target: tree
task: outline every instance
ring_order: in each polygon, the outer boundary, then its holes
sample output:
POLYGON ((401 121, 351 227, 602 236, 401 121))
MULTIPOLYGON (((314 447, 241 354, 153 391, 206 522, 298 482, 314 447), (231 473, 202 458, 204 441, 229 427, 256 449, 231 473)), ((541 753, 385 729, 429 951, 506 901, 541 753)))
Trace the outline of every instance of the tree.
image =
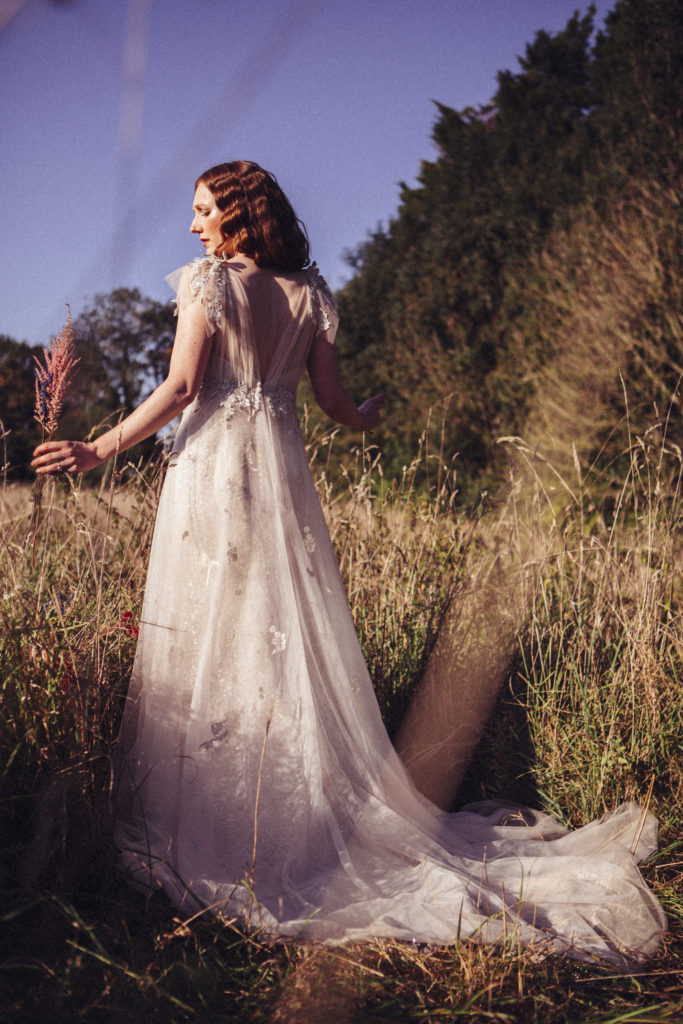
POLYGON ((172 349, 175 331, 175 318, 170 304, 163 304, 142 296, 138 289, 120 288, 108 294, 96 296, 91 307, 83 311, 73 324, 91 398, 111 406, 113 401, 125 414, 130 413, 135 407, 164 377, 172 349))
MULTIPOLYGON (((529 289, 543 291, 541 255, 558 233, 566 232, 591 208, 600 214, 608 231, 610 216, 637 187, 661 179, 673 192, 675 155, 680 149, 680 97, 673 85, 681 63, 681 0, 620 0, 593 44, 594 8, 572 17, 564 30, 554 35, 540 31, 526 49, 518 70, 499 73, 497 90, 489 105, 457 111, 438 103, 433 136, 439 155, 421 166, 417 187, 402 189, 399 210, 386 229, 374 233, 349 259, 356 273, 340 293, 340 352, 351 360, 349 378, 353 390, 387 390, 389 399, 382 445, 386 470, 397 474, 410 459, 427 424, 429 407, 440 407, 448 395, 448 410, 443 428, 447 455, 459 452, 460 486, 472 495, 495 480, 496 436, 523 430, 539 369, 554 355, 549 336, 536 331, 527 309, 529 289)), ((676 279, 678 269, 668 235, 661 251, 663 281, 676 279)), ((432 414, 433 443, 440 443, 442 423, 432 414)), ((676 348, 664 325, 659 345, 676 348)), ((668 310, 671 288, 661 301, 668 310)), ((657 373, 666 386, 669 371, 657 373)))
POLYGON ((674 187, 680 185, 680 156, 682 108, 681 99, 681 69, 683 62, 683 0, 621 0, 606 18, 604 30, 598 34, 595 47, 594 69, 596 108, 592 117, 601 150, 609 155, 612 164, 623 176, 631 174, 646 178, 655 171, 660 181, 665 180, 674 187))
MULTIPOLYGON (((8 434, 5 440, 7 463, 5 470, 10 477, 21 477, 27 474, 32 450, 40 439, 39 430, 33 418, 34 402, 34 356, 43 353, 40 348, 33 348, 25 342, 18 342, 6 335, 0 335, 0 420, 8 434)), ((4 462, 4 452, 0 452, 0 462, 4 462)))

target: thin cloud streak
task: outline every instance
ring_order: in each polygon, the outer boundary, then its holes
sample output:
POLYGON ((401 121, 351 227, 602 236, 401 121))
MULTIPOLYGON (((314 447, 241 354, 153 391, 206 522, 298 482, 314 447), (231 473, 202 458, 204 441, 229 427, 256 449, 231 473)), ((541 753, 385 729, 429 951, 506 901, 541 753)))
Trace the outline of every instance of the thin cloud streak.
POLYGON ((72 295, 87 291, 94 267, 109 257, 120 270, 149 246, 163 221, 165 209, 171 196, 180 188, 188 189, 187 173, 198 174, 205 169, 198 155, 208 151, 207 139, 213 143, 228 136, 230 130, 258 97, 274 73, 285 60, 299 37, 325 5, 325 0, 293 0, 273 22, 264 37, 236 69, 194 128, 182 140, 138 198, 128 205, 120 217, 112 237, 105 243, 72 288, 72 295), (144 210, 148 230, 138 252, 133 252, 130 227, 144 210))

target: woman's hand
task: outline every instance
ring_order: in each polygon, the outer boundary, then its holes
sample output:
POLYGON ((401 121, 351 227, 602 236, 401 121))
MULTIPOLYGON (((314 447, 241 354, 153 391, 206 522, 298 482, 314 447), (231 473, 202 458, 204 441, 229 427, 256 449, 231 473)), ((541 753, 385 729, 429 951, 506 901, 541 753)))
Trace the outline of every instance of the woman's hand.
POLYGON ((38 475, 53 474, 64 472, 75 474, 81 473, 96 467, 103 461, 95 452, 95 445, 90 442, 63 441, 52 441, 41 444, 34 451, 34 457, 31 464, 38 475))
POLYGON ((383 394, 378 394, 368 399, 358 407, 358 412, 364 424, 363 430, 371 430, 378 426, 381 419, 381 411, 385 404, 385 398, 383 394))

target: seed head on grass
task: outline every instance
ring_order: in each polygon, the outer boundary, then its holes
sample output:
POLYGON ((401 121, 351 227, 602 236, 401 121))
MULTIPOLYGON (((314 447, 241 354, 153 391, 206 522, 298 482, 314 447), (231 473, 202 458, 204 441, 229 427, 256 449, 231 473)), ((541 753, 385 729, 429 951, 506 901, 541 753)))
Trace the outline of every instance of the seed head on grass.
POLYGON ((67 317, 64 327, 51 341, 48 347, 44 347, 44 364, 35 356, 35 404, 34 417, 43 430, 43 439, 50 439, 57 429, 65 397, 80 359, 76 353, 70 306, 67 305, 67 317))
MULTIPOLYGON (((65 324, 61 331, 53 338, 48 346, 43 348, 44 362, 35 357, 35 395, 34 418, 42 428, 42 442, 51 440, 58 427, 63 405, 68 389, 80 360, 76 352, 70 307, 67 304, 67 316, 65 324)), ((34 563, 36 540, 41 517, 43 478, 39 476, 34 485, 34 507, 30 532, 31 544, 31 565, 34 563)))

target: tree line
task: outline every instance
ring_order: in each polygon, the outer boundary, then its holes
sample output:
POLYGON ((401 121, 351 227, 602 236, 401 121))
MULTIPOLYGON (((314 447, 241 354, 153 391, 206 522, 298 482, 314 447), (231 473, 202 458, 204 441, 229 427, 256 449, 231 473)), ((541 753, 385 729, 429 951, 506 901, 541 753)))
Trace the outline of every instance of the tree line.
MULTIPOLYGON (((626 332, 643 343, 630 348, 613 372, 611 402, 620 405, 620 374, 626 379, 634 408, 666 407, 681 372, 679 185, 681 130, 682 6, 680 0, 619 0, 600 33, 594 34, 594 9, 573 16, 559 34, 540 31, 527 47, 518 72, 502 71, 490 105, 458 111, 439 104, 433 134, 438 156, 422 164, 416 188, 403 185, 398 212, 386 227, 379 226, 348 258, 354 275, 338 296, 341 310, 339 345, 348 375, 359 392, 381 388, 389 393, 386 429, 380 440, 386 471, 398 475, 424 431, 449 454, 457 453, 463 495, 472 496, 498 478, 501 460, 498 436, 523 433, 531 412, 545 396, 539 392, 564 333, 578 330, 575 323, 558 323, 567 288, 585 287, 580 264, 598 258, 579 244, 588 231, 598 247, 617 232, 629 236, 629 226, 645 220, 655 233, 651 256, 660 264, 657 282, 650 282, 622 311, 626 332), (549 276, 546 256, 562 250, 565 276, 558 278, 557 258, 549 276)), ((619 291, 606 284, 601 302, 617 302, 619 291)), ((595 436, 593 457, 606 438, 595 436)), ((591 283, 606 270, 595 265, 591 283)))
MULTIPOLYGON (((457 111, 438 102, 432 136, 438 155, 422 163, 416 187, 402 186, 397 213, 347 256, 353 277, 338 294, 341 316, 338 345, 345 379, 359 396, 378 389, 389 398, 383 431, 377 434, 387 476, 398 475, 414 455, 420 437, 458 459, 459 485, 465 499, 495 482, 502 466, 498 437, 552 426, 552 411, 570 392, 585 422, 576 424, 587 460, 597 456, 613 421, 622 415, 625 383, 636 419, 671 402, 683 364, 680 311, 680 192, 682 0, 619 0, 596 34, 594 8, 578 13, 555 35, 541 30, 527 47, 518 70, 499 72, 496 93, 488 105, 457 111), (591 423, 592 395, 600 407, 599 422, 591 423), (583 352, 584 370, 576 367, 578 350, 583 352)), ((124 288, 98 298, 74 323, 82 362, 63 427, 82 436, 99 422, 130 409, 162 377, 173 338, 172 309, 124 288)), ((32 424, 32 349, 5 337, 0 338, 0 417, 8 430, 8 461, 20 475, 36 437, 32 424)))

